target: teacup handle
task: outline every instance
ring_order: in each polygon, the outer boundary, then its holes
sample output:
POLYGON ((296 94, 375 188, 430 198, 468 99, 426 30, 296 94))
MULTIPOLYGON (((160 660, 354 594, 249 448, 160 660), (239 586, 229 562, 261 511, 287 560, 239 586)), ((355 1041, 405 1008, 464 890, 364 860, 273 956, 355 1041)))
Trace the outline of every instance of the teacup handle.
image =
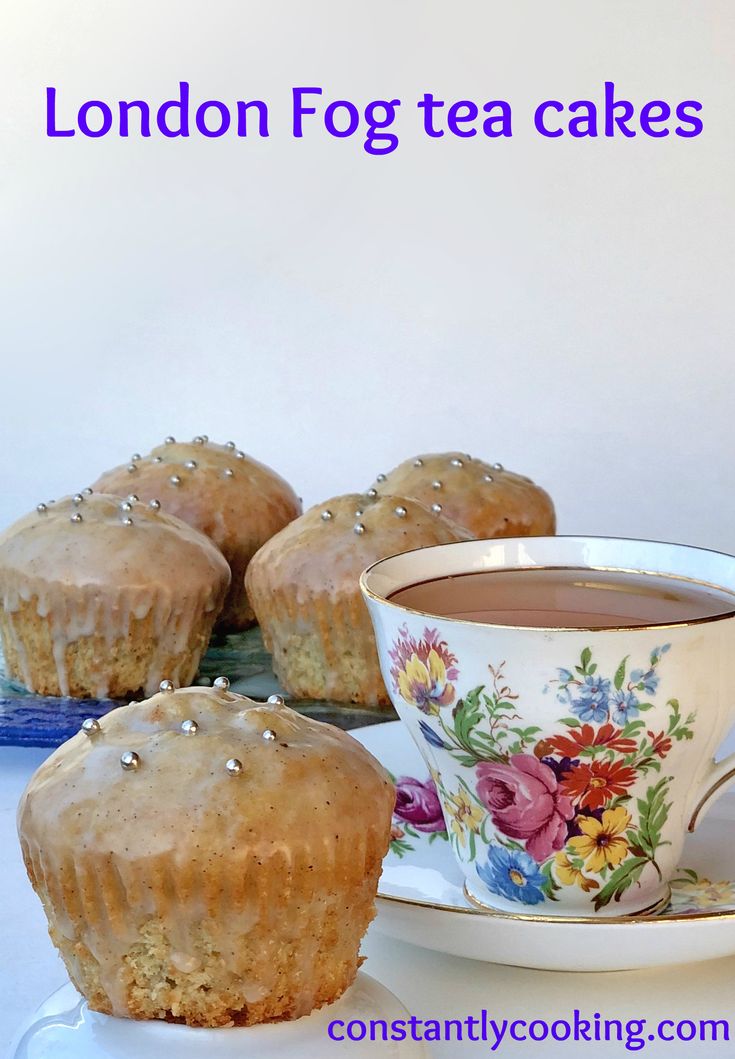
POLYGON ((700 818, 711 806, 716 798, 723 794, 726 787, 735 780, 735 753, 729 755, 720 762, 713 762, 700 789, 700 794, 688 825, 688 833, 694 831, 700 818))

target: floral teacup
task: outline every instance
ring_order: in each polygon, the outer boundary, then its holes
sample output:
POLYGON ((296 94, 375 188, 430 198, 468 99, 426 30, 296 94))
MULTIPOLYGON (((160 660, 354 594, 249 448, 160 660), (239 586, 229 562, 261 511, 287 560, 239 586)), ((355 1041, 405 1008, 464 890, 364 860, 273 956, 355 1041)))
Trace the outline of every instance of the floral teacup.
POLYGON ((566 917, 613 916, 653 912, 666 905, 687 829, 735 777, 735 755, 716 764, 712 757, 735 718, 735 607, 721 615, 658 625, 591 629, 512 627, 421 613, 390 600, 398 590, 427 580, 483 570, 540 567, 633 571, 675 576, 735 593, 735 557, 685 546, 615 539, 549 537, 466 542, 423 549, 382 560, 362 574, 361 585, 374 625, 383 677, 397 711, 421 751, 436 785, 452 846, 465 877, 466 895, 478 905, 508 913, 566 917))

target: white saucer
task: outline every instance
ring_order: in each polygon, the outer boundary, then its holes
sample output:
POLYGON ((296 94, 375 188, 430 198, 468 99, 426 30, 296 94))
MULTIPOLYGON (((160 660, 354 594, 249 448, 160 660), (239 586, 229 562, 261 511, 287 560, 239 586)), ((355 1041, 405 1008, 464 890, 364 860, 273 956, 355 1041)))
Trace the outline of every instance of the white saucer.
POLYGON ((239 1028, 199 1029, 158 1021, 136 1021, 111 1017, 91 1011, 72 985, 68 984, 52 994, 20 1030, 9 1053, 9 1059, 159 1059, 166 1054, 178 1059, 282 1059, 323 1059, 328 1054, 351 1059, 367 1059, 378 1056, 388 1059, 428 1059, 425 1044, 416 1042, 350 1041, 340 1025, 332 1029, 336 1039, 345 1034, 345 1040, 331 1040, 327 1029, 334 1019, 348 1024, 352 1019, 369 1024, 371 1020, 404 1020, 410 1015, 393 993, 361 971, 354 984, 338 1001, 298 1020, 239 1028))
MULTIPOLYGON (((444 829, 427 831, 394 816, 394 840, 385 861, 380 882, 376 929, 385 935, 444 953, 501 964, 549 970, 604 971, 649 967, 735 955, 735 795, 724 796, 686 841, 682 865, 672 889, 671 907, 655 916, 585 922, 567 922, 527 915, 486 912, 470 904, 463 891, 463 878, 455 861, 444 829)), ((390 722, 351 731, 395 777, 412 777, 422 783, 430 782, 425 764, 401 722, 390 722)))

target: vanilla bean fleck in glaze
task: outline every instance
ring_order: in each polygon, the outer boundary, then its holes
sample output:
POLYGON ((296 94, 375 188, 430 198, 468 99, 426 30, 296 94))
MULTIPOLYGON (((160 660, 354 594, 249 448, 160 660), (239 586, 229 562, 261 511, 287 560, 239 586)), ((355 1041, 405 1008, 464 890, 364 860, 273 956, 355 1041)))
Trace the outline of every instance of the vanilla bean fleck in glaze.
POLYGON ((157 694, 148 701, 116 709, 102 718, 93 739, 81 732, 58 749, 34 774, 20 802, 18 827, 26 868, 48 916, 51 937, 63 956, 72 979, 94 1009, 125 1017, 179 1019, 191 1025, 213 1026, 295 1018, 337 998, 355 979, 360 941, 372 917, 378 879, 389 840, 395 789, 383 769, 356 740, 336 728, 301 716, 279 702, 257 703, 224 689, 190 688, 157 694), (125 755, 137 765, 120 768, 125 755))
MULTIPOLYGON (((245 591, 244 578, 248 563, 259 547, 301 513, 301 504, 290 486, 274 471, 243 453, 231 442, 221 445, 210 442, 205 435, 197 435, 191 443, 180 443, 169 437, 148 455, 136 460, 134 477, 136 494, 144 501, 159 500, 164 510, 182 519, 212 539, 225 556, 232 570, 231 586, 217 625, 224 630, 241 630, 254 622, 254 616, 245 591)), ((132 477, 124 465, 103 474, 94 486, 95 490, 126 496, 129 491, 132 477)))
POLYGON ((131 498, 122 503, 118 497, 96 493, 66 498, 22 518, 0 536, 0 632, 9 673, 32 690, 46 695, 116 697, 153 692, 164 674, 170 674, 178 684, 192 681, 229 585, 230 571, 217 547, 185 523, 131 498))

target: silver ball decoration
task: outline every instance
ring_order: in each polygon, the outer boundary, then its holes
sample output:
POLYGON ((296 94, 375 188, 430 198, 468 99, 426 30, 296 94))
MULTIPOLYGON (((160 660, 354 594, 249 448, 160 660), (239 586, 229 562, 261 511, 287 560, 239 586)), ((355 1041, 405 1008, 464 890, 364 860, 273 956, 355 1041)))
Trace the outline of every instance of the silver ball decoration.
POLYGON ((381 483, 386 481, 386 475, 382 473, 381 473, 377 475, 376 480, 381 483))
POLYGON ((416 458, 413 462, 413 466, 417 468, 419 468, 423 466, 423 460, 420 458, 416 458))
POLYGON ((173 682, 169 679, 165 679, 160 682, 159 687, 160 692, 169 694, 175 692, 175 686, 173 682))
POLYGON ((230 680, 225 676, 220 676, 215 679, 213 683, 213 687, 221 691, 228 691, 230 687, 230 680))
POLYGON ((438 490, 442 488, 442 483, 440 480, 436 480, 432 482, 432 487, 434 490, 438 490))
POLYGON ((70 522, 74 524, 79 524, 83 522, 83 518, 80 512, 76 512, 70 517, 70 522))
POLYGON ((364 534, 367 528, 361 523, 356 523, 353 527, 353 532, 359 536, 364 534))
POLYGON ((132 474, 138 472, 138 467, 134 464, 132 463, 127 466, 127 469, 128 473, 132 474))
POLYGON ((225 767, 228 773, 233 776, 241 774, 243 770, 243 766, 240 760, 235 758, 231 758, 226 762, 225 767))
POLYGON ((400 505, 394 509, 395 515, 399 518, 404 519, 407 515, 407 510, 404 506, 400 505))
POLYGON ((198 435, 193 438, 193 444, 202 445, 205 443, 205 437, 202 435, 198 435))
POLYGON ((82 493, 86 496, 94 495, 93 494, 93 490, 91 487, 87 487, 82 490, 82 493))
POLYGON ((229 441, 225 443, 225 448, 229 451, 235 451, 236 447, 236 445, 233 441, 229 441))
POLYGON ((99 733, 102 730, 98 720, 93 718, 87 718, 82 722, 81 731, 89 737, 99 733))
POLYGON ((48 506, 44 503, 39 503, 36 508, 37 512, 40 514, 45 514, 48 510, 48 506))
POLYGON ((228 478, 232 478, 234 475, 234 471, 230 468, 225 468, 223 471, 223 477, 228 478))
POLYGON ((442 510, 442 505, 438 503, 432 503, 431 508, 432 512, 436 514, 441 514, 442 510))
POLYGON ((272 729, 267 728, 262 732, 262 736, 263 740, 268 741, 274 741, 278 738, 276 732, 272 729))
POLYGON ((183 734, 188 736, 190 735, 194 735, 198 732, 199 726, 195 720, 187 719, 181 723, 180 727, 183 734))
POLYGON ((161 502, 157 499, 151 499, 148 504, 148 507, 152 510, 159 511, 161 507, 161 502))
POLYGON ((131 457, 131 462, 136 462, 142 460, 142 456, 138 453, 134 453, 131 457))
POLYGON ((376 489, 375 488, 371 488, 367 491, 367 495, 370 499, 374 499, 378 497, 378 493, 376 489))
POLYGON ((168 445, 176 443, 175 442, 175 438, 172 436, 168 436, 164 438, 164 444, 168 445))
POLYGON ((82 494, 78 493, 73 496, 72 500, 75 505, 79 505, 83 503, 85 498, 82 494))
POLYGON ((157 455, 157 456, 152 457, 152 462, 157 464, 162 462, 162 457, 157 455))
POLYGON ((133 510, 133 504, 128 500, 121 502, 120 506, 121 510, 125 512, 129 512, 133 510))
POLYGON ((246 458, 245 457, 245 453, 241 450, 237 450, 236 454, 236 458, 241 460, 246 458))
POLYGON ((450 461, 450 465, 457 468, 463 468, 464 464, 463 460, 459 458, 452 458, 450 461))
POLYGON ((188 470, 193 470, 197 469, 197 462, 194 460, 187 460, 184 465, 188 470))
POLYGON ((321 514, 321 519, 326 522, 332 520, 333 516, 332 512, 326 508, 321 514))
POLYGON ((355 510, 355 517, 358 518, 362 517, 364 513, 363 509, 359 508, 355 510))
POLYGON ((279 707, 285 707, 285 699, 279 694, 271 694, 267 699, 267 703, 274 706, 279 707))
POLYGON ((124 751, 120 758, 120 763, 123 770, 128 771, 133 771, 138 769, 140 764, 140 756, 134 751, 124 751))
POLYGON ((122 519, 122 524, 125 526, 131 526, 134 524, 132 519, 129 516, 122 519))
POLYGON ((132 504, 138 502, 139 502, 140 497, 136 494, 129 494, 127 497, 127 501, 132 504))
POLYGON ((485 474, 482 479, 487 483, 492 483, 494 480, 493 476, 489 474, 485 474))
POLYGON ((176 475, 172 475, 169 479, 169 483, 173 486, 177 487, 181 484, 181 480, 180 476, 176 475))
POLYGON ((502 463, 497 462, 492 465, 494 470, 499 471, 503 471, 504 469, 502 463))

